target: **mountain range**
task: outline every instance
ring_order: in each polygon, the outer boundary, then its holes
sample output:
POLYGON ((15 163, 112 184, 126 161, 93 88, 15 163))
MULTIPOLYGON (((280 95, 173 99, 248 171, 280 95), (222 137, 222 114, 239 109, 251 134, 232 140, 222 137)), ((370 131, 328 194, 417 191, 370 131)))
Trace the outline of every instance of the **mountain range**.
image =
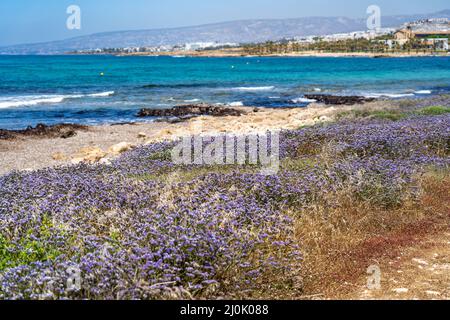
MULTIPOLYGON (((100 33, 63 40, 40 43, 16 45, 7 47, 0 47, 0 54, 59 54, 71 51, 87 49, 168 45, 174 45, 194 42, 249 43, 288 38, 315 35, 323 35, 366 30, 366 18, 328 17, 304 17, 292 19, 266 19, 233 21, 188 27, 142 30, 120 31, 100 33)), ((382 16, 382 28, 393 28, 398 27, 405 23, 421 19, 434 18, 450 18, 450 9, 430 14, 382 16)))

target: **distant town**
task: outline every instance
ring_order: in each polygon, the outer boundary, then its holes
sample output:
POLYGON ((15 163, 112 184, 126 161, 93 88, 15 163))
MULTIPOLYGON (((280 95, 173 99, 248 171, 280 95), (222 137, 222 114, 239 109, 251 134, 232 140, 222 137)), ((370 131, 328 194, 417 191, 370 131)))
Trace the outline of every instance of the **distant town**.
POLYGON ((441 19, 425 19, 407 23, 398 28, 386 28, 368 31, 358 31, 347 33, 340 33, 321 36, 314 35, 302 37, 287 38, 276 41, 269 41, 261 43, 231 43, 209 42, 198 42, 173 45, 148 46, 116 48, 96 48, 71 52, 71 54, 101 54, 124 55, 228 55, 238 56, 292 54, 297 52, 348 53, 397 53, 449 53, 450 21, 445 18, 441 19))

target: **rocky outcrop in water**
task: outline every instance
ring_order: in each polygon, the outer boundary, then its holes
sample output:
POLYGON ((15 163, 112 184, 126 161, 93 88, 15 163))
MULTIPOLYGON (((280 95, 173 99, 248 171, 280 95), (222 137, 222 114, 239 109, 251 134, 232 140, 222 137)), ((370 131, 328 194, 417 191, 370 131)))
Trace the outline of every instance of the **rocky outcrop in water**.
POLYGON ((242 108, 229 107, 212 105, 204 104, 197 104, 195 105, 189 105, 177 106, 170 109, 149 109, 147 108, 141 109, 137 115, 137 117, 147 117, 170 118, 175 118, 180 120, 180 121, 199 116, 213 116, 217 117, 230 116, 240 116, 246 113, 242 108))
POLYGON ((31 137, 54 138, 60 138, 67 139, 72 137, 76 135, 78 131, 82 130, 86 130, 89 128, 87 126, 72 124, 60 124, 49 126, 43 124, 39 124, 35 127, 29 127, 23 130, 10 130, 0 129, 0 139, 6 140, 21 137, 31 137))
POLYGON ((368 98, 361 96, 340 96, 326 95, 308 94, 310 95, 305 95, 305 98, 313 100, 315 100, 320 103, 323 103, 329 105, 349 105, 362 104, 366 102, 371 102, 377 100, 374 98, 368 98))

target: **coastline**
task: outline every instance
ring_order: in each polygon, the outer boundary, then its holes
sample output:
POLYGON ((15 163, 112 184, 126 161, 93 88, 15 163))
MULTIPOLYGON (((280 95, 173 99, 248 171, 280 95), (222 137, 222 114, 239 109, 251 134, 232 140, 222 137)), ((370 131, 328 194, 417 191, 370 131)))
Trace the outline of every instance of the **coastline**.
POLYGON ((219 117, 201 116, 175 123, 166 122, 134 123, 109 125, 89 126, 80 130, 75 130, 76 134, 63 138, 59 136, 24 136, 9 140, 0 140, 0 175, 16 170, 33 170, 82 162, 91 162, 108 161, 121 153, 113 150, 117 146, 125 151, 132 147, 151 143, 177 139, 184 136, 196 135, 241 134, 261 133, 270 130, 283 130, 296 129, 323 123, 333 122, 340 114, 356 110, 363 111, 412 110, 418 105, 434 105, 441 100, 448 104, 448 96, 437 96, 428 98, 412 100, 378 100, 362 104, 348 105, 328 105, 313 103, 305 108, 262 108, 240 107, 249 111, 240 116, 227 116, 219 117))
POLYGON ((158 56, 181 57, 215 57, 219 58, 224 57, 256 57, 254 58, 263 57, 312 57, 353 58, 357 57, 374 58, 396 58, 419 57, 450 57, 450 52, 433 53, 431 52, 390 52, 386 53, 380 52, 381 53, 359 52, 330 52, 308 51, 304 51, 280 54, 248 55, 240 50, 206 50, 204 51, 184 51, 168 52, 146 53, 128 53, 116 54, 116 56, 158 56))

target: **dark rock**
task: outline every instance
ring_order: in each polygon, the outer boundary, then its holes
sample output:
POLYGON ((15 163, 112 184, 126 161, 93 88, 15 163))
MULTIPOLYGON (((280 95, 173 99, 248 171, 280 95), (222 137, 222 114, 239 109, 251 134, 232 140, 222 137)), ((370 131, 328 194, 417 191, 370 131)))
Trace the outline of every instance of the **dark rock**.
POLYGON ((156 122, 164 122, 172 124, 181 123, 183 122, 191 119, 197 117, 196 115, 186 115, 188 116, 174 117, 162 117, 157 119, 156 122))
POLYGON ((0 129, 0 140, 6 140, 13 139, 14 137, 14 136, 10 131, 6 130, 0 129))
POLYGON ((120 122, 116 123, 112 123, 111 126, 122 126, 129 125, 133 126, 136 125, 136 122, 120 122))
POLYGON ((305 95, 305 98, 315 100, 320 103, 323 103, 329 105, 347 105, 362 104, 366 102, 371 102, 377 100, 374 98, 368 98, 361 96, 344 96, 322 95, 315 95, 311 94, 309 95, 305 95))
POLYGON ((197 104, 195 105, 187 105, 177 106, 173 108, 169 109, 141 109, 137 115, 137 117, 148 117, 169 118, 164 120, 166 121, 179 122, 187 120, 193 117, 202 116, 206 115, 207 116, 221 117, 224 116, 240 116, 246 112, 241 109, 230 107, 212 105, 204 104, 197 104))
POLYGON ((44 124, 39 124, 35 127, 30 126, 23 130, 8 130, 0 129, 0 139, 6 140, 9 139, 13 139, 21 137, 33 137, 54 138, 58 138, 58 137, 66 139, 75 136, 78 130, 88 130, 87 126, 72 124, 59 124, 51 126, 48 126, 44 124))
POLYGON ((77 134, 75 130, 69 130, 65 132, 60 135, 60 136, 62 139, 66 139, 76 136, 77 134))

